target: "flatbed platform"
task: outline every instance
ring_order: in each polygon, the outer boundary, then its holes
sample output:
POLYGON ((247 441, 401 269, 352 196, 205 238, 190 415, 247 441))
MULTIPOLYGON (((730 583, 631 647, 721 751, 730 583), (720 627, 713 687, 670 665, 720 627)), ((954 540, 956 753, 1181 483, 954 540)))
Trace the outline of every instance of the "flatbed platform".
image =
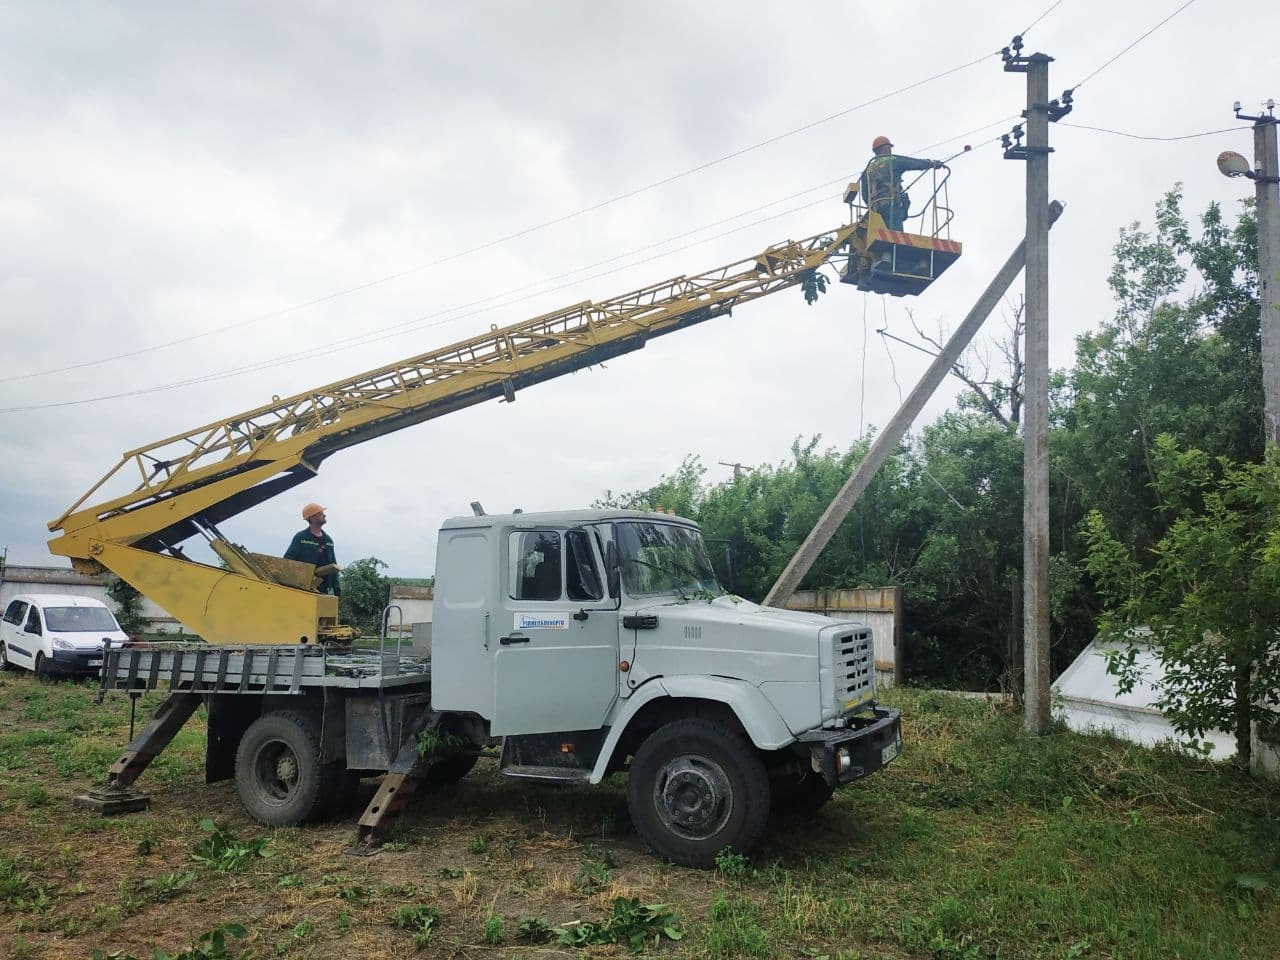
POLYGON ((252 695, 301 693, 304 689, 322 687, 371 690, 427 684, 431 680, 429 659, 402 656, 398 650, 333 648, 312 645, 292 646, 211 646, 200 643, 146 643, 105 651, 100 678, 100 697, 111 691, 151 691, 166 685, 171 691, 252 695))

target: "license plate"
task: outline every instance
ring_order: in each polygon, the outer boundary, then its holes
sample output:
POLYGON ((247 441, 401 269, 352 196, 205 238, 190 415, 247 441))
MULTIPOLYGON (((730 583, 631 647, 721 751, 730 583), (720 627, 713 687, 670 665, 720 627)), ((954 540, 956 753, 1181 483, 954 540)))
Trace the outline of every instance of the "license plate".
POLYGON ((900 746, 896 741, 882 748, 881 762, 885 766, 898 756, 900 750, 900 746))
POLYGON ((102 665, 103 661, 102 659, 94 659, 88 661, 87 665, 93 667, 102 665))

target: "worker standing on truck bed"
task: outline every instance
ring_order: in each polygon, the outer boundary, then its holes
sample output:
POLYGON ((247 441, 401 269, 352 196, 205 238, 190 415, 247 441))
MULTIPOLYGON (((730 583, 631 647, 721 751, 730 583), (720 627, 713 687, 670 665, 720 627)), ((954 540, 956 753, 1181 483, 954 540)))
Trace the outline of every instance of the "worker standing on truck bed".
POLYGON ((901 176, 903 172, 940 168, 944 164, 940 161, 916 158, 892 154, 893 145, 886 136, 877 136, 872 144, 874 154, 861 175, 859 189, 862 197, 868 208, 879 212, 889 230, 901 231, 909 209, 909 198, 902 185, 901 176))
POLYGON ((310 564, 317 568, 320 581, 318 592, 340 596, 340 581, 332 538, 322 530, 327 519, 324 507, 316 503, 309 503, 302 509, 302 516, 309 526, 295 534, 283 558, 310 564), (332 567, 328 572, 320 573, 322 567, 332 567))

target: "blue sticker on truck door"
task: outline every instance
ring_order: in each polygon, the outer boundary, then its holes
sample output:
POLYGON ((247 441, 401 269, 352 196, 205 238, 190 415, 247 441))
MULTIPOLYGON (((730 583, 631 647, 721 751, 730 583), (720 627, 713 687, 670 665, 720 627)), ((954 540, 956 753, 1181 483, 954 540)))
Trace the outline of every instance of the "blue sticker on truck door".
POLYGON ((514 629, 518 631, 543 630, 567 630, 571 613, 550 613, 542 612, 534 613, 516 612, 514 618, 514 629))

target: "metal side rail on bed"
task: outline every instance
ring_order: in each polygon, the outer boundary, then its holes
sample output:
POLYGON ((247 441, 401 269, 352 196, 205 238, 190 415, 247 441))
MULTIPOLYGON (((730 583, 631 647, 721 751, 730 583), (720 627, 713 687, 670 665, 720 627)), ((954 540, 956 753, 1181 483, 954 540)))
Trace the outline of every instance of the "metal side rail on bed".
POLYGON ((268 694, 296 694, 309 687, 376 688, 418 684, 430 679, 430 662, 372 651, 333 651, 317 646, 232 647, 174 643, 128 646, 105 651, 100 678, 99 702, 112 690, 135 692, 155 690, 163 684, 175 692, 263 695, 268 694))

